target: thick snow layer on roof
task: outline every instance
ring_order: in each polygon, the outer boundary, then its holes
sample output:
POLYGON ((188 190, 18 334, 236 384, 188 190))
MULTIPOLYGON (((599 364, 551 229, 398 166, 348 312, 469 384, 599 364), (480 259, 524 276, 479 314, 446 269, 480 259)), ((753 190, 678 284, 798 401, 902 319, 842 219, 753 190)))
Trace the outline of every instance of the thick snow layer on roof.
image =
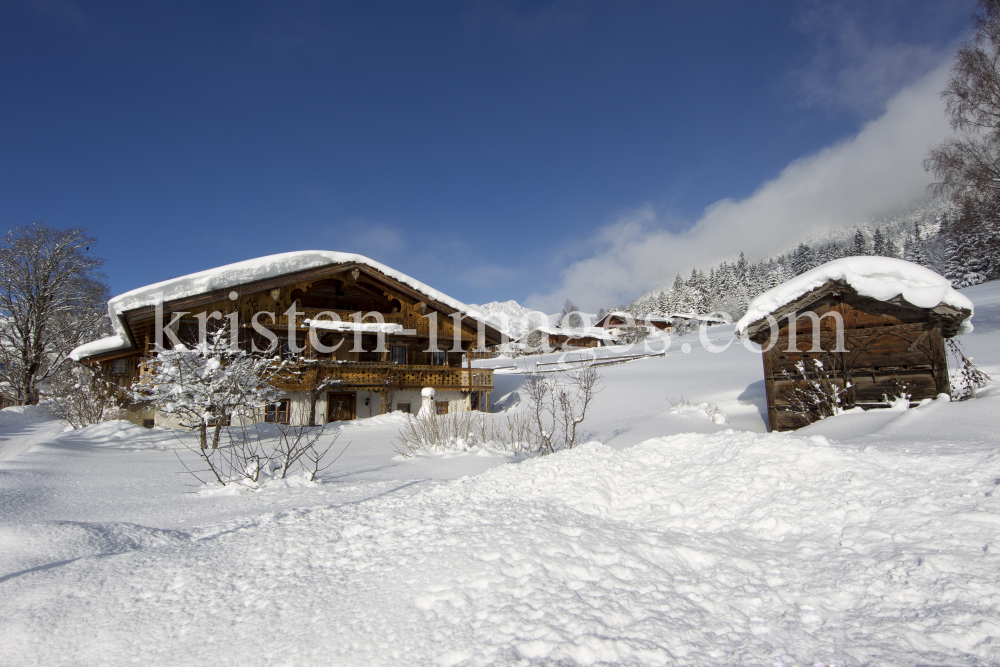
POLYGON ((164 281, 133 290, 112 298, 109 302, 109 313, 118 334, 124 334, 117 316, 126 311, 141 307, 153 305, 159 301, 170 301, 286 274, 333 264, 356 263, 369 267, 412 288, 429 298, 476 319, 484 319, 484 315, 477 310, 385 265, 358 254, 316 250, 308 250, 277 254, 244 261, 164 281))
MULTIPOLYGON (((954 289, 946 278, 925 267, 899 259, 869 256, 838 258, 793 278, 759 295, 750 302, 747 312, 736 324, 737 333, 742 334, 754 323, 831 280, 844 281, 861 295, 883 301, 889 301, 900 295, 909 303, 920 308, 934 308, 942 304, 961 310, 974 311, 972 301, 954 289)), ((967 333, 972 331, 971 316, 963 322, 961 333, 967 333)))
POLYGON ((600 327, 565 328, 553 326, 535 326, 531 331, 538 331, 547 335, 560 336, 567 336, 571 338, 594 338, 608 340, 613 340, 615 337, 611 330, 600 327))
POLYGON ((691 312, 682 312, 663 314, 651 314, 636 316, 623 311, 612 311, 605 316, 609 317, 632 318, 636 323, 649 322, 670 322, 677 319, 709 321, 713 321, 729 323, 728 315, 718 313, 704 314, 699 314, 691 312))
POLYGON ((75 361, 88 357, 120 350, 126 350, 129 346, 121 335, 114 335, 87 343, 80 346, 71 351, 70 358, 75 361))
POLYGON ((405 328, 401 325, 396 323, 360 323, 348 321, 316 320, 307 319, 303 323, 312 328, 325 330, 347 332, 380 333, 393 334, 403 332, 405 328))

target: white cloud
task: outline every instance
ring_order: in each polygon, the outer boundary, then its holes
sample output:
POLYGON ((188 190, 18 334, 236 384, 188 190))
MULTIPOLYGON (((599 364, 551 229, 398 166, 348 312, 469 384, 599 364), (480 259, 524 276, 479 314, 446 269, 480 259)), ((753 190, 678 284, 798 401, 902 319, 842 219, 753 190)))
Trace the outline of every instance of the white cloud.
POLYGON ((931 178, 921 166, 929 145, 940 141, 950 133, 939 95, 948 75, 949 60, 891 98, 882 116, 866 124, 857 135, 790 164, 777 176, 744 200, 723 199, 708 207, 700 219, 683 233, 667 231, 654 208, 648 205, 626 214, 600 231, 593 241, 597 250, 588 258, 573 263, 562 272, 562 283, 550 292, 533 294, 525 302, 532 308, 555 310, 569 296, 583 308, 594 309, 633 298, 643 291, 671 282, 675 275, 743 251, 750 257, 764 257, 818 230, 856 225, 875 215, 894 213, 924 197, 931 178))
POLYGON ((814 0, 802 3, 794 24, 800 32, 809 37, 814 49, 809 62, 791 72, 791 80, 804 106, 823 106, 848 109, 869 118, 881 111, 889 99, 904 86, 911 84, 937 65, 948 54, 954 51, 954 41, 963 35, 971 8, 964 2, 939 2, 916 5, 899 1, 874 3, 867 0, 814 0))

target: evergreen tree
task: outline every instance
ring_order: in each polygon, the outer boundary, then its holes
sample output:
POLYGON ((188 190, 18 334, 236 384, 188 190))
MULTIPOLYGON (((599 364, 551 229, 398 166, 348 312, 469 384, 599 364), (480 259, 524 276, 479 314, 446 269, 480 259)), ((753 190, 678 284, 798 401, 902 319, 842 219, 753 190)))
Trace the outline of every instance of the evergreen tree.
POLYGON ((881 228, 876 228, 873 237, 873 254, 877 256, 886 256, 886 249, 885 240, 882 233, 881 228))
POLYGON ((905 258, 909 261, 922 265, 926 265, 927 261, 923 238, 922 240, 920 236, 921 232, 918 221, 914 221, 913 237, 907 245, 906 249, 905 258))
POLYGON ((870 254, 868 250, 867 243, 863 233, 859 228, 854 235, 850 250, 850 254, 854 256, 861 256, 870 254))
POLYGON ((816 265, 816 259, 812 249, 804 243, 801 242, 793 254, 792 261, 792 270, 794 275, 799 275, 815 267, 816 265))

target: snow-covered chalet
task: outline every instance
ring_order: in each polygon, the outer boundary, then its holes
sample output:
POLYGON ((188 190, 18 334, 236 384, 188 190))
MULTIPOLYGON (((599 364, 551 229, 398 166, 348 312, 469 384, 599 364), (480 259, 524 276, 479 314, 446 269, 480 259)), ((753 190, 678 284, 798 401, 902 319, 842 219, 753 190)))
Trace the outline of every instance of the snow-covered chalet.
MULTIPOLYGON (((237 312, 241 330, 249 332, 253 321, 267 328, 278 341, 276 352, 294 369, 278 387, 287 393, 278 403, 269 407, 261 419, 285 423, 304 423, 310 413, 331 422, 372 416, 396 410, 417 412, 421 404, 421 389, 434 388, 437 413, 467 410, 489 411, 493 371, 471 367, 469 351, 501 343, 501 335, 478 311, 410 277, 361 255, 324 251, 300 251, 254 259, 161 282, 114 297, 109 302, 109 312, 116 335, 78 347, 70 356, 81 363, 98 366, 121 386, 129 386, 142 374, 144 360, 155 354, 157 308, 164 325, 174 321, 173 334, 185 343, 196 343, 200 318, 217 311, 225 316, 237 312), (308 344, 311 335, 336 351, 323 353, 308 344), (286 313, 295 304, 295 323, 286 313), (273 313, 274 317, 256 317, 260 313, 273 313), (436 350, 429 347, 436 337, 436 350)), ((144 425, 170 425, 170 420, 149 410, 138 410, 132 420, 144 425)), ((169 337, 160 335, 167 347, 169 337)))

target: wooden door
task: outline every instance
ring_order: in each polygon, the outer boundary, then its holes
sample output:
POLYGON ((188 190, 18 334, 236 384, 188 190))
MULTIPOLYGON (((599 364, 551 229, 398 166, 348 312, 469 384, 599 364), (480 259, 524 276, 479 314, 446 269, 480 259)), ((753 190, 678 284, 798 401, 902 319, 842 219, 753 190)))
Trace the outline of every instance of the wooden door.
POLYGON ((327 422, 354 420, 355 416, 356 393, 328 393, 327 398, 328 413, 327 418, 327 422))

